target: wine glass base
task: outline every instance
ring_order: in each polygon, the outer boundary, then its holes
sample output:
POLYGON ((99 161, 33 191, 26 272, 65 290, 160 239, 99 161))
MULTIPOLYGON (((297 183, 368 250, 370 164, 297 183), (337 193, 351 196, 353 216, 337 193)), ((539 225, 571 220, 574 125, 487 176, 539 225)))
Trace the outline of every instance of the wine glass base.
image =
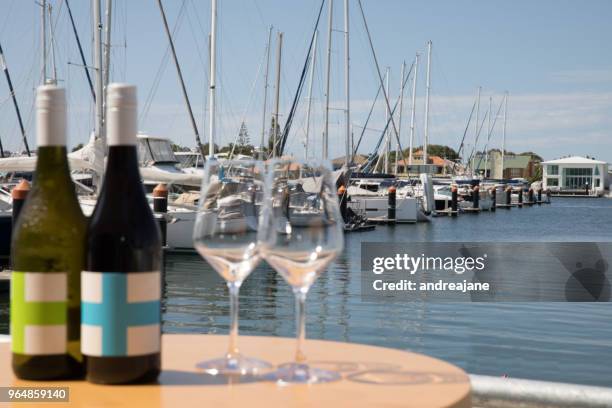
POLYGON ((306 364, 288 363, 280 366, 273 372, 269 373, 264 376, 265 380, 274 381, 282 385, 289 384, 313 384, 331 382, 341 379, 340 373, 312 367, 306 364))
POLYGON ((236 357, 224 357, 212 360, 204 361, 196 364, 196 367, 211 375, 257 375, 270 370, 273 366, 271 364, 261 360, 241 356, 236 357))

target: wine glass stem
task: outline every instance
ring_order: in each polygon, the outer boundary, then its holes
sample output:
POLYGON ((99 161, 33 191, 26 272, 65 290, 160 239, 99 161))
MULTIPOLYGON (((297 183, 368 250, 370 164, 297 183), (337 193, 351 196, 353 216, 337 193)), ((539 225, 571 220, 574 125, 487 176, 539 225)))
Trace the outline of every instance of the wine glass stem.
POLYGON ((294 292, 295 296, 296 318, 296 351, 295 360, 297 364, 302 364, 306 362, 306 357, 302 350, 305 337, 305 303, 307 291, 302 289, 295 289, 294 292))
POLYGON ((239 293, 241 282, 228 282, 227 285, 229 290, 230 302, 230 321, 229 342, 229 346, 227 354, 227 358, 235 358, 239 356, 239 351, 237 343, 238 339, 238 322, 239 300, 239 293))

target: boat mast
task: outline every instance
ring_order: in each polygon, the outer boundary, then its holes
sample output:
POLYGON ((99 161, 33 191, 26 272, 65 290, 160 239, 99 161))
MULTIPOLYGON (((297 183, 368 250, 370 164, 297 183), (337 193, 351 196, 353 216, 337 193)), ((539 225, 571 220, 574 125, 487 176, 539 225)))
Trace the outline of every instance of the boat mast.
POLYGON ((281 75, 282 49, 283 37, 283 33, 279 31, 277 39, 276 74, 275 104, 274 117, 274 127, 272 137, 272 157, 277 157, 277 138, 279 134, 280 127, 279 122, 280 91, 281 75))
MULTIPOLYGON (((389 171, 389 157, 391 141, 390 140, 390 131, 386 125, 387 129, 385 138, 385 142, 384 171, 385 173, 389 171)), ((390 99, 390 67, 386 67, 386 97, 390 99)), ((389 123, 390 111, 390 105, 386 103, 385 118, 385 124, 389 123)))
POLYGON ((260 149, 262 156, 264 151, 265 145, 265 141, 266 119, 267 101, 269 82, 268 84, 269 76, 270 55, 271 47, 271 38, 273 27, 274 26, 270 26, 268 32, 268 38, 266 52, 266 65, 264 79, 264 93, 263 102, 262 125, 261 136, 260 149))
MULTIPOLYGON (((401 131, 402 117, 403 107, 404 85, 404 80, 406 63, 403 61, 401 69, 400 88, 399 114, 398 123, 398 136, 401 140, 401 131)), ((398 169, 398 162, 400 155, 400 148, 398 143, 396 147, 395 163, 394 170, 395 175, 397 175, 398 169)))
POLYGON ((210 48, 210 62, 209 101, 209 148, 208 154, 209 158, 214 158, 215 123, 216 105, 216 65, 217 43, 217 0, 211 0, 211 25, 210 48))
MULTIPOLYGON (((6 63, 3 51, 1 44, 0 45, 0 67, 3 69, 8 86, 9 90, 16 113, 22 136, 25 148, 28 156, 32 156, 29 147, 23 122, 17 101, 11 78, 6 63)), ((1 152, 2 157, 4 157, 3 148, 1 152)))
POLYGON ((347 169, 350 165, 351 145, 351 136, 350 113, 350 56, 349 43, 350 45, 349 36, 349 0, 344 0, 344 4, 345 46, 345 93, 346 97, 345 118, 346 131, 345 138, 345 165, 347 169))
MULTIPOLYGON (((175 50, 174 44, 161 0, 158 0, 158 5, 162 18, 164 27, 169 43, 171 52, 176 69, 183 96, 188 112, 198 148, 203 158, 205 157, 205 153, 201 141, 199 133, 191 105, 189 99, 182 73, 175 50)), ((211 53, 211 88, 213 88, 213 96, 211 100, 211 105, 210 109, 211 113, 211 132, 209 146, 209 155, 214 158, 214 145, 212 142, 214 126, 214 85, 213 79, 214 68, 212 55, 214 54, 214 33, 213 36, 213 45, 211 53)), ((213 4, 213 24, 212 28, 213 34, 216 26, 216 0, 212 0, 213 4)))
POLYGON ((42 61, 41 59, 42 69, 42 79, 41 83, 45 84, 47 77, 47 51, 46 44, 47 46, 46 31, 46 22, 47 2, 46 0, 42 0, 39 4, 41 8, 41 46, 42 54, 41 52, 42 61))
POLYGON ((87 65, 83 50, 73 17, 69 2, 68 0, 65 0, 65 4, 66 4, 73 32, 76 39, 77 44, 81 60, 88 82, 92 97, 95 103, 95 92, 88 65, 87 65))
POLYGON ((417 82, 418 68, 419 54, 417 53, 415 57, 415 70, 413 78, 412 98, 411 115, 410 133, 409 148, 409 165, 412 166, 413 162, 413 147, 415 128, 415 119, 416 97, 416 90, 417 82))
POLYGON ((323 141, 323 159, 328 159, 328 142, 329 122, 330 100, 330 86, 331 64, 332 31, 333 17, 333 0, 329 0, 328 21, 327 53, 326 68, 326 89, 325 98, 326 96, 323 141))
MULTIPOLYGON (((112 0, 106 0, 105 19, 105 27, 104 58, 104 68, 103 72, 104 78, 104 87, 105 91, 110 81, 110 63, 111 41, 111 30, 112 8, 112 0)), ((106 97, 104 97, 104 101, 106 104, 106 97)))
POLYGON ((503 177, 505 157, 505 152, 506 134, 507 114, 508 104, 508 100, 509 94, 507 90, 505 95, 504 112, 504 120, 503 124, 502 143, 501 161, 502 173, 502 179, 503 177))
POLYGON ((50 48, 51 52, 52 74, 52 83, 57 85, 57 76, 56 59, 54 42, 55 42, 53 25, 52 14, 52 5, 48 3, 48 13, 50 33, 50 48))
MULTIPOLYGON (((475 132, 475 139, 477 142, 479 130, 479 114, 480 106, 481 92, 482 88, 480 85, 477 90, 477 104, 476 111, 475 132)), ((472 174, 473 176, 475 170, 472 166, 472 174)))
POLYGON ((313 85, 317 51, 318 29, 314 35, 313 43, 312 56, 310 70, 309 85, 308 98, 308 102, 306 118, 306 125, 305 148, 305 159, 309 159, 309 140, 310 122, 311 116, 312 94, 313 85))
POLYGON ((93 0, 93 13, 94 35, 94 59, 95 81, 96 91, 95 106, 96 118, 94 126, 94 131, 95 139, 102 140, 105 146, 105 137, 103 127, 103 119, 104 115, 103 110, 103 88, 102 65, 102 58, 101 35, 102 28, 101 17, 101 0, 93 0))
POLYGON ((426 90, 425 113, 424 140, 423 149, 423 164, 426 165, 428 164, 428 153, 429 131, 429 115, 430 95, 431 81, 430 83, 431 67, 431 60, 432 42, 430 39, 427 43, 428 51, 427 76, 426 74, 426 90))
POLYGON ((488 140, 490 139, 492 130, 491 126, 492 102, 492 97, 490 96, 489 100, 488 121, 488 135, 487 142, 485 145, 485 160, 484 173, 484 177, 487 178, 488 164, 489 159, 488 146, 488 140))

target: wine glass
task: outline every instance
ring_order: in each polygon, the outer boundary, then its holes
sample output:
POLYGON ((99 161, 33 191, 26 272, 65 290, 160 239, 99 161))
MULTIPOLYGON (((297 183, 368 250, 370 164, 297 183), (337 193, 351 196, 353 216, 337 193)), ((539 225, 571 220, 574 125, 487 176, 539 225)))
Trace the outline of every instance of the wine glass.
POLYGON ((264 168, 261 162, 250 160, 229 160, 219 161, 209 158, 205 167, 200 195, 200 200, 193 233, 194 247, 199 253, 227 283, 230 297, 230 318, 229 347, 225 356, 214 360, 201 362, 196 366, 213 375, 221 374, 228 375, 254 375, 272 366, 267 362, 243 356, 240 352, 237 344, 238 332, 238 299, 240 286, 260 261, 261 257, 258 242, 259 213, 263 197, 264 168))
POLYGON ((283 383, 319 383, 337 380, 341 377, 338 373, 309 366, 302 348, 305 338, 305 299, 310 287, 317 278, 343 249, 343 222, 338 203, 335 184, 328 161, 275 160, 268 164, 266 180, 266 195, 260 228, 261 251, 265 259, 285 280, 292 287, 295 297, 297 342, 295 362, 281 365, 277 370, 266 375, 267 379, 273 380, 283 383))

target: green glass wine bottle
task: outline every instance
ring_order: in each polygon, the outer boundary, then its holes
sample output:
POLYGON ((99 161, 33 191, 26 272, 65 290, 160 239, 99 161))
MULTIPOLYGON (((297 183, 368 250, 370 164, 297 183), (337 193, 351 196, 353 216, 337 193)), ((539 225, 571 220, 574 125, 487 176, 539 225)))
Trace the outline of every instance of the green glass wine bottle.
POLYGON ((66 103, 65 90, 54 85, 45 85, 38 88, 36 99, 37 158, 32 188, 13 229, 12 240, 12 264, 10 314, 10 326, 12 342, 12 366, 17 377, 32 380, 48 380, 80 377, 84 375, 83 360, 80 351, 80 273, 84 264, 87 222, 82 213, 70 175, 66 146, 66 103))

